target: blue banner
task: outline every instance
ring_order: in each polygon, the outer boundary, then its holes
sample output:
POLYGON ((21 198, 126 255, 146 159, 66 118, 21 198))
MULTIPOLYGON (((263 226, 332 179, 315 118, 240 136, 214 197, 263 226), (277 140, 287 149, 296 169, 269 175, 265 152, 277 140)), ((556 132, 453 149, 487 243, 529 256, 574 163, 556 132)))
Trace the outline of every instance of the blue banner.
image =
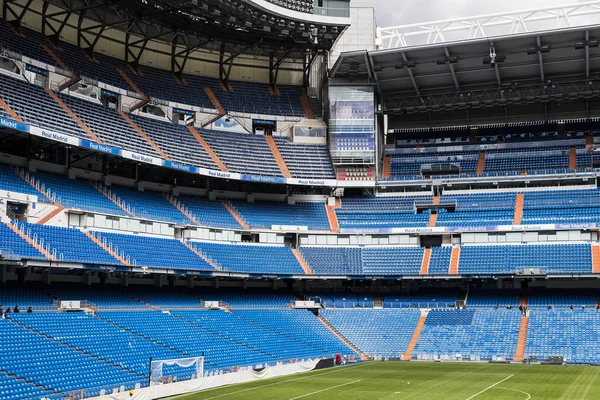
POLYGON ((192 173, 198 173, 198 168, 196 167, 185 164, 180 163, 166 160, 163 160, 163 166, 169 168, 175 169, 192 173))
POLYGON ((241 180, 256 182, 273 183, 285 183, 287 182, 286 178, 281 177, 263 176, 259 176, 242 174, 241 176, 241 180))
POLYGON ((0 126, 16 130, 23 132, 29 132, 30 130, 29 125, 15 121, 11 119, 4 118, 0 118, 0 126))
POLYGON ((82 139, 80 141, 80 147, 82 147, 114 155, 118 155, 118 156, 122 155, 121 149, 106 145, 82 139))

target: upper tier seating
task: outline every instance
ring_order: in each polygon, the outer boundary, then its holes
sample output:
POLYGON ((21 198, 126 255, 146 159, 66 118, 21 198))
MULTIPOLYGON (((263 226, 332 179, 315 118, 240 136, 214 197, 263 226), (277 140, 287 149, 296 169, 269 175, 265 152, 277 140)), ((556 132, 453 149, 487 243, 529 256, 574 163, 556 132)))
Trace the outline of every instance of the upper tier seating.
POLYGON ((83 132, 79 126, 41 87, 15 78, 0 74, 0 97, 27 123, 56 132, 73 136, 88 140, 93 140, 88 134, 83 132))
POLYGON ((160 157, 159 153, 137 132, 113 109, 104 105, 65 94, 60 93, 59 96, 64 103, 97 135, 102 142, 109 145, 153 157, 160 157))
POLYGON ((427 226, 429 218, 429 212, 424 212, 420 214, 415 213, 414 204, 417 203, 431 204, 432 200, 431 196, 422 196, 414 197, 344 197, 342 200, 342 208, 335 209, 340 228, 373 228, 396 227, 422 227, 427 226), (387 211, 385 213, 381 212, 383 210, 387 211))
POLYGON ((440 356, 461 354, 464 359, 474 355, 486 359, 490 359, 494 356, 506 357, 508 359, 512 359, 516 349, 521 316, 519 310, 461 310, 457 309, 451 310, 438 310, 434 309, 429 312, 419 339, 413 353, 413 358, 423 354, 440 356))
POLYGON ((349 247, 321 247, 301 246, 300 251, 305 260, 315 274, 324 274, 333 275, 338 274, 349 275, 372 274, 378 275, 393 274, 419 275, 423 254, 423 248, 414 246, 376 247, 353 248, 349 247))
POLYGON ((461 248, 459 267, 459 274, 495 273, 514 274, 519 270, 526 268, 539 268, 550 273, 592 273, 592 256, 589 244, 536 244, 534 245, 466 245, 461 248))
POLYGON ((216 78, 201 77, 196 75, 184 75, 187 85, 177 83, 170 71, 147 66, 139 66, 137 74, 133 72, 124 61, 95 52, 92 60, 74 45, 61 41, 59 50, 49 44, 41 34, 30 29, 22 28, 24 38, 13 33, 3 20, 0 27, 0 42, 12 51, 26 55, 50 65, 56 65, 55 60, 42 50, 40 43, 45 43, 77 76, 90 78, 124 89, 134 90, 115 69, 120 68, 144 94, 161 99, 207 108, 215 109, 212 103, 201 87, 210 87, 226 110, 256 114, 304 117, 304 111, 301 104, 298 86, 278 85, 281 95, 269 95, 268 84, 239 81, 231 81, 232 92, 223 90, 216 78))
POLYGON ((281 154, 290 172, 294 178, 331 179, 335 179, 335 173, 327 147, 323 145, 298 144, 291 142, 286 138, 274 136, 274 139, 281 154))
POLYGON ((547 359, 551 356, 562 356, 566 362, 583 363, 600 363, 600 313, 595 310, 566 310, 530 310, 529 322, 525 351, 525 358, 535 356, 541 359, 547 359))
POLYGON ((16 173, 9 166, 4 164, 0 164, 0 189, 5 190, 9 192, 13 192, 20 193, 28 195, 37 196, 39 201, 44 201, 46 200, 41 193, 31 186, 16 173))
POLYGON ((314 274, 342 275, 347 274, 353 274, 358 275, 363 274, 362 265, 362 253, 360 248, 332 247, 318 247, 302 246, 299 250, 306 262, 310 267, 314 274))
POLYGON ((440 203, 452 203, 456 204, 456 210, 453 212, 448 212, 444 209, 439 210, 436 226, 470 226, 493 225, 512 225, 514 217, 514 212, 516 197, 515 193, 508 193, 476 194, 450 195, 443 195, 440 199, 440 203), (482 219, 482 213, 486 214, 482 219))
POLYGON ((217 170, 218 168, 212 159, 204 149, 193 136, 186 126, 152 118, 130 114, 129 115, 132 121, 149 137, 173 160, 186 164, 209 169, 217 170))
POLYGON ((522 224, 571 223, 596 223, 600 218, 600 190, 594 188, 592 189, 570 190, 535 192, 527 192, 524 196, 523 213, 522 224))
POLYGON ((282 225, 307 226, 309 230, 324 230, 329 231, 330 228, 325 207, 322 202, 298 202, 293 205, 290 205, 284 202, 278 202, 258 201, 254 203, 250 203, 243 201, 232 201, 229 201, 234 208, 244 219, 247 224, 252 228, 271 229, 273 225, 282 225))
POLYGON ((241 229, 242 227, 223 205, 220 201, 210 200, 204 197, 183 195, 176 197, 189 211, 194 218, 203 225, 213 227, 217 227, 235 229, 241 229))
POLYGON ((188 243, 195 248, 219 267, 226 271, 231 271, 272 274, 274 273, 287 274, 303 274, 304 272, 289 247, 282 245, 278 246, 274 245, 251 245, 202 242, 192 241, 188 243))
POLYGON ((74 209, 78 209, 95 213, 102 213, 120 216, 127 216, 128 214, 96 189, 91 182, 83 179, 69 179, 64 176, 37 171, 31 175, 37 179, 53 192, 58 195, 60 203, 67 208, 74 209))
POLYGON ((371 353, 379 355, 395 357, 406 351, 420 316, 420 310, 383 309, 379 310, 354 308, 350 310, 338 309, 328 309, 321 311, 321 315, 343 336, 365 353, 371 353))
POLYGON ((24 223, 18 223, 19 228, 24 231, 29 232, 29 236, 43 240, 44 246, 50 246, 52 252, 56 251, 56 258, 65 262, 72 262, 107 265, 117 265, 121 263, 95 243, 79 230, 70 228, 64 228, 55 226, 24 223))
POLYGON ((122 234, 103 232, 94 234, 106 239, 121 251, 130 256, 133 264, 138 266, 171 268, 175 269, 196 270, 214 271, 214 269, 200 257, 186 247, 184 244, 177 240, 169 238, 161 238, 135 235, 131 234, 122 234))
POLYGON ((147 191, 141 192, 133 188, 114 185, 106 189, 114 194, 128 205, 136 216, 146 219, 158 221, 168 222, 180 225, 196 225, 192 221, 171 204, 164 198, 162 193, 147 191))
POLYGON ((431 248, 431 253, 428 270, 428 274, 434 275, 438 274, 443 275, 447 275, 449 271, 451 255, 452 253, 452 246, 435 246, 431 248))
POLYGON ((203 130, 201 132, 202 136, 231 172, 244 174, 283 177, 277 163, 267 143, 262 136, 249 134, 203 130))

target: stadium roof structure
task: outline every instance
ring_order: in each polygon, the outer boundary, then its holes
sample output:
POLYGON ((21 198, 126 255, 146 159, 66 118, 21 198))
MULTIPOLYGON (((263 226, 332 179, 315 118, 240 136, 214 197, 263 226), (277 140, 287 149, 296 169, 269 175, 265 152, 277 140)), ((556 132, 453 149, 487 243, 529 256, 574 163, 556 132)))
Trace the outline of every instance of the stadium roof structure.
POLYGON ((262 0, 158 0, 46 0, 36 1, 5 0, 2 5, 3 18, 14 26, 19 27, 25 15, 31 13, 40 14, 42 21, 42 33, 57 43, 66 26, 77 30, 77 45, 91 54, 102 37, 125 46, 125 60, 136 65, 153 40, 165 43, 172 48, 171 55, 174 72, 179 73, 183 70, 187 59, 194 51, 202 49, 221 55, 221 71, 226 74, 228 67, 238 55, 245 54, 255 57, 270 57, 280 64, 283 59, 301 60, 306 56, 328 50, 350 22, 349 18, 323 16, 297 12, 272 5, 266 6, 262 0))
POLYGON ((600 115, 600 105, 594 103, 600 98, 600 0, 576 5, 519 12, 378 29, 380 50, 343 52, 329 73, 334 82, 367 82, 376 86, 383 106, 383 111, 390 116, 390 127, 431 127, 515 122, 534 119, 541 121, 574 118, 585 118, 600 115))

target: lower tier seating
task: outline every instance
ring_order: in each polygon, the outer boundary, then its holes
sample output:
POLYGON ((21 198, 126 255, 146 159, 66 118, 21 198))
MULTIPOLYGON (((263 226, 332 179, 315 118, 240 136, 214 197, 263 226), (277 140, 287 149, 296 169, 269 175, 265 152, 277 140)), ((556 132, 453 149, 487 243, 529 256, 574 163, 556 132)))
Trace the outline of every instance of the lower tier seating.
POLYGON ((340 310, 336 309, 322 310, 321 315, 342 335, 364 352, 393 357, 397 357, 407 349, 420 316, 420 310, 411 310, 385 309, 381 310, 365 309, 340 310))
POLYGON ((413 357, 420 355, 426 355, 435 356, 460 354, 464 358, 476 356, 490 360, 493 356, 505 357, 510 360, 516 351, 521 315, 518 310, 489 309, 485 310, 468 310, 431 310, 428 315, 425 324, 413 353, 413 357))

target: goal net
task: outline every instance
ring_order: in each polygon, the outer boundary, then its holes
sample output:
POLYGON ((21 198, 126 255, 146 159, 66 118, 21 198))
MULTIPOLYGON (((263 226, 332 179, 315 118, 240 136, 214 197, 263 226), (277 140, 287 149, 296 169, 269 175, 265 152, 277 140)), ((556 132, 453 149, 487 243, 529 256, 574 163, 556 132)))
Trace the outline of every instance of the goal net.
POLYGON ((191 357, 189 358, 183 358, 167 360, 151 360, 150 373, 150 385, 157 385, 199 378, 203 377, 204 371, 204 357, 191 357))

